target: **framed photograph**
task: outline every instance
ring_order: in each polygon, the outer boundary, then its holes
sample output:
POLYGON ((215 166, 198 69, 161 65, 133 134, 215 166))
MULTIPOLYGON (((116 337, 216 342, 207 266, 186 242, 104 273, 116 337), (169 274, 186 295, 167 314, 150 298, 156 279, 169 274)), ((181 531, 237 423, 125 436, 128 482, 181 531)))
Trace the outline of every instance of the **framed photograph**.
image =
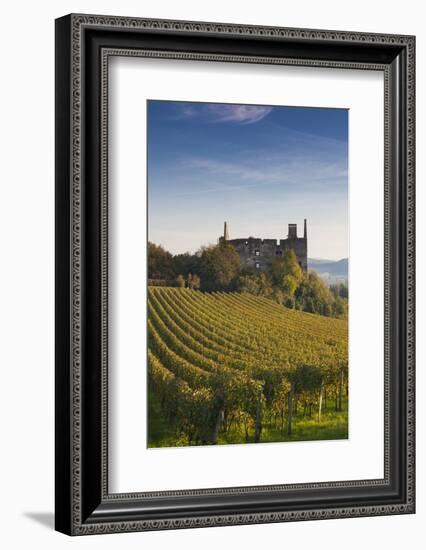
POLYGON ((415 37, 405 36, 72 14, 56 20, 56 530, 73 535, 414 513, 414 301, 415 37))

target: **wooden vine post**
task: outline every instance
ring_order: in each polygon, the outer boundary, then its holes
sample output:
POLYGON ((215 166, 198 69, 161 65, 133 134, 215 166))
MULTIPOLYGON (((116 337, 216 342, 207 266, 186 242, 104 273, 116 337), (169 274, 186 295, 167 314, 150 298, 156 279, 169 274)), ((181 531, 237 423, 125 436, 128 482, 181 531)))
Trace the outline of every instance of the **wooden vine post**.
POLYGON ((339 376, 339 380, 338 399, 338 411, 341 412, 342 410, 342 401, 343 381, 343 367, 340 367, 339 376))
POLYGON ((324 381, 322 378, 320 388, 319 402, 318 407, 318 422, 321 422, 322 406, 324 394, 324 381))
POLYGON ((259 389, 256 407, 256 418, 255 427, 254 442, 257 443, 260 441, 261 434, 262 428, 262 414, 261 407, 262 391, 263 390, 259 389))
POLYGON ((292 383, 291 386, 290 390, 288 394, 288 404, 287 425, 287 434, 290 435, 292 434, 292 425, 293 407, 294 387, 294 383, 292 383))

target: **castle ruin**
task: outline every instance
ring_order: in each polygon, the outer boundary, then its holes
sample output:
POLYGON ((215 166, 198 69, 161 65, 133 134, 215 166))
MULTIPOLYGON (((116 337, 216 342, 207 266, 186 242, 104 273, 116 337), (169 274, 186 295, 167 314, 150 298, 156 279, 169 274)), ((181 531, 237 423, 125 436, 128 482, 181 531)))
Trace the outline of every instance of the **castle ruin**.
POLYGON ((287 250, 293 250, 302 269, 306 273, 308 268, 307 259, 307 222, 305 218, 304 223, 304 232, 303 237, 297 237, 297 224, 289 224, 287 238, 278 240, 274 239, 266 239, 251 237, 235 239, 229 239, 228 222, 224 222, 224 234, 219 238, 219 242, 225 242, 232 245, 237 251, 240 257, 241 265, 247 267, 262 271, 270 271, 274 258, 282 256, 287 250))

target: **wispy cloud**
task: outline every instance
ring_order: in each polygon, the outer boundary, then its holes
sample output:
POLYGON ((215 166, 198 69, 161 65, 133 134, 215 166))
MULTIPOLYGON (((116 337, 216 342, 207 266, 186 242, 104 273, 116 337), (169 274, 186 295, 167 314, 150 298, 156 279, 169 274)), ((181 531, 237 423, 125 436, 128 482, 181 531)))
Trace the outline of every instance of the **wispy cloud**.
POLYGON ((238 180, 251 181, 269 181, 278 179, 283 177, 286 173, 281 170, 278 172, 275 170, 266 170, 246 164, 235 162, 218 161, 204 158, 195 158, 193 159, 189 159, 186 163, 189 169, 194 169, 220 176, 227 176, 238 180))
POLYGON ((274 162, 257 157, 255 161, 233 161, 221 161, 205 158, 198 158, 186 159, 182 165, 183 172, 187 175, 194 175, 200 172, 205 176, 208 174, 216 180, 222 181, 222 185, 230 189, 249 187, 253 185, 266 185, 287 183, 298 186, 305 186, 320 182, 327 187, 341 184, 347 177, 346 167, 341 163, 302 158, 287 159, 283 158, 274 162))
POLYGON ((203 104, 187 103, 183 102, 178 105, 178 118, 197 119, 205 123, 224 123, 251 124, 255 123, 265 118, 273 109, 273 107, 235 104, 203 104))
POLYGON ((209 104, 208 108, 213 118, 217 122, 234 122, 246 124, 256 123, 264 118, 272 111, 273 107, 262 106, 242 105, 209 104))

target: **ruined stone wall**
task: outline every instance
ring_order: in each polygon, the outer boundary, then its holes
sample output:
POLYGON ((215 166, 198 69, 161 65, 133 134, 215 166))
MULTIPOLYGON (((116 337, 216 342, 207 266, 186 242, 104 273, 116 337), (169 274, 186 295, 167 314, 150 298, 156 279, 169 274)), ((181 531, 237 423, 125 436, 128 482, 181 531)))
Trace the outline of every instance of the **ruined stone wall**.
MULTIPOLYGON (((295 253, 298 260, 303 270, 307 272, 307 239, 303 238, 282 239, 278 241, 274 239, 264 239, 249 237, 245 239, 232 239, 225 241, 234 246, 239 254, 242 266, 251 268, 255 270, 266 271, 270 270, 274 259, 283 255, 285 251, 292 249, 295 253)), ((223 242, 223 236, 219 240, 223 242)))

